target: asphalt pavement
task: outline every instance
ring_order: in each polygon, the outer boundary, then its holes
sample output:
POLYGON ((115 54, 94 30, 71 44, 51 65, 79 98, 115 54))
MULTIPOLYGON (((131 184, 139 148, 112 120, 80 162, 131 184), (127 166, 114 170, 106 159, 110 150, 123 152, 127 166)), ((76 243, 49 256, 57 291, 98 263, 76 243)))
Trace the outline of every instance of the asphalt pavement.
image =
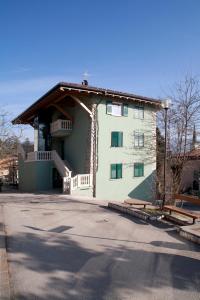
POLYGON ((180 237, 172 225, 155 222, 151 224, 139 219, 130 218, 107 209, 105 202, 88 199, 54 195, 17 195, 1 194, 0 199, 3 209, 7 235, 7 244, 10 279, 13 299, 26 300, 84 300, 130 300, 134 299, 149 300, 181 300, 200 300, 200 247, 180 237))

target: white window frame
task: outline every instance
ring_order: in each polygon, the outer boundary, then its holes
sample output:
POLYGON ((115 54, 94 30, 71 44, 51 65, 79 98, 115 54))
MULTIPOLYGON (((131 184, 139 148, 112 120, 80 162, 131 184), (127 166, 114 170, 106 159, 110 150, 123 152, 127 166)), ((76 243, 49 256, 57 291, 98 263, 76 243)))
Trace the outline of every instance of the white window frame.
POLYGON ((137 131, 135 131, 134 134, 134 147, 137 148, 143 148, 144 146, 144 133, 137 131))
POLYGON ((134 108, 134 118, 138 119, 142 119, 140 120, 144 119, 144 106, 140 105, 135 105, 134 108))
POLYGON ((106 113, 110 115, 121 117, 121 116, 128 117, 128 104, 126 103, 117 102, 109 101, 108 103, 107 101, 106 107, 107 105, 106 109, 106 113), (126 111, 125 109, 126 107, 126 111))
POLYGON ((122 103, 114 102, 112 102, 112 115, 117 116, 123 116, 123 107, 122 103))

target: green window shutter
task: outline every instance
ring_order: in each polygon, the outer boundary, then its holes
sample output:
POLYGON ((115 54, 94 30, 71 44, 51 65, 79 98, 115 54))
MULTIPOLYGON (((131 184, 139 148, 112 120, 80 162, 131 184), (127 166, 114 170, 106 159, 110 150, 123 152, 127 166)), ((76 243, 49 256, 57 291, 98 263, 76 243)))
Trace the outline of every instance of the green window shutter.
POLYGON ((112 102, 111 101, 107 101, 106 108, 106 113, 108 114, 112 114, 112 102))
POLYGON ((111 179, 117 179, 122 178, 122 164, 111 164, 111 170, 110 168, 111 172, 111 176, 110 174, 111 179))
POLYGON ((140 107, 140 111, 139 115, 140 119, 144 119, 144 107, 140 107))
POLYGON ((134 166, 134 177, 140 177, 144 176, 144 164, 142 163, 135 163, 134 166))
POLYGON ((123 104, 123 116, 128 116, 128 104, 123 104))
POLYGON ((111 147, 118 147, 118 132, 112 132, 111 135, 111 147))
POLYGON ((117 177, 116 178, 117 174, 116 169, 116 164, 111 164, 111 177, 110 175, 111 179, 116 179, 117 177))
POLYGON ((123 132, 111 132, 111 147, 122 147, 123 145, 123 132))
POLYGON ((123 132, 118 132, 118 147, 123 147, 123 132))
POLYGON ((117 169, 116 167, 117 171, 117 178, 122 178, 122 164, 118 164, 116 165, 117 169))

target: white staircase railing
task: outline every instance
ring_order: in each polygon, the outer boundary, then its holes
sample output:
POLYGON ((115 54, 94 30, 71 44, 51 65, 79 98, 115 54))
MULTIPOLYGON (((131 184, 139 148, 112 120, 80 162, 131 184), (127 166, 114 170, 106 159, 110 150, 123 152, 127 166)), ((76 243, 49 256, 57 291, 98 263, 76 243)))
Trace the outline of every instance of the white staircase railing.
POLYGON ((73 177, 71 177, 72 175, 72 171, 67 167, 65 163, 60 157, 56 151, 57 150, 52 150, 54 151, 36 151, 29 153, 28 153, 26 162, 37 161, 54 161, 54 163, 58 171, 63 179, 63 191, 71 193, 71 191, 75 190, 79 188, 87 188, 92 186, 92 181, 93 179, 92 174, 79 174, 73 177))
POLYGON ((71 172, 60 157, 55 150, 51 151, 36 151, 28 153, 26 162, 35 161, 54 161, 55 165, 58 170, 58 171, 62 177, 71 177, 71 172))
POLYGON ((71 178, 71 190, 74 190, 78 188, 91 187, 92 185, 92 174, 79 174, 71 178))
POLYGON ((71 173, 72 173, 67 167, 63 161, 60 157, 55 150, 52 151, 53 157, 53 159, 56 167, 62 177, 71 177, 71 173))

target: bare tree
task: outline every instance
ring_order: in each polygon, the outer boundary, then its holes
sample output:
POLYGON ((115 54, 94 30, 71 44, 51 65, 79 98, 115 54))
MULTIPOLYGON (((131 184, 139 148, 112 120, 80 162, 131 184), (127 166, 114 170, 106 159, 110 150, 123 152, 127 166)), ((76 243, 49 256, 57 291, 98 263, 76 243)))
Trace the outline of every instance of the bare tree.
POLYGON ((7 156, 16 154, 17 150, 17 145, 19 141, 19 140, 22 136, 23 131, 23 127, 19 127, 14 129, 10 119, 10 115, 9 113, 2 110, 0 114, 0 159, 7 157, 7 156))
MULTIPOLYGON (((172 194, 180 192, 180 187, 183 170, 185 165, 188 160, 188 154, 191 149, 192 135, 194 124, 198 127, 199 123, 198 119, 200 110, 200 82, 198 78, 193 76, 185 76, 184 80, 176 84, 171 93, 170 97, 172 100, 172 105, 168 112, 168 125, 167 148, 167 167, 170 174, 171 180, 171 190, 172 194)), ((161 133, 163 128, 164 119, 162 111, 160 119, 161 133)), ((169 182, 168 185, 169 188, 169 182)))

